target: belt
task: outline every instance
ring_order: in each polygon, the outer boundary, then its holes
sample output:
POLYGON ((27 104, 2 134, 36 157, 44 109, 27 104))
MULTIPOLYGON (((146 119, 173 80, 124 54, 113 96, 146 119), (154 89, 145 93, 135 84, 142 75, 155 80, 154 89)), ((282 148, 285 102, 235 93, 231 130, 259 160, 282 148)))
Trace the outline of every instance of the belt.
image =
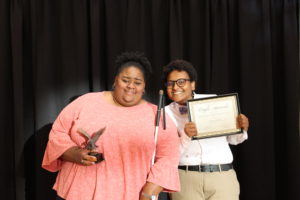
POLYGON ((192 165, 178 166, 178 169, 189 171, 207 172, 216 172, 227 171, 234 168, 233 167, 232 164, 222 164, 218 165, 192 165))

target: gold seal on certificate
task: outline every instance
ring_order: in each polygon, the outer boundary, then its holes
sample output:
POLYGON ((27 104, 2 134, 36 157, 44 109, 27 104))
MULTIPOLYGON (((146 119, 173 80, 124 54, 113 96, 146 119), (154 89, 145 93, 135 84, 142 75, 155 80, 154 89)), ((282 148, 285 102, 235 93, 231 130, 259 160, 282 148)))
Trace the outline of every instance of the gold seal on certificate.
POLYGON ((188 100, 187 104, 188 108, 189 120, 195 123, 197 128, 197 135, 192 138, 194 139, 198 139, 228 135, 240 133, 242 132, 242 129, 237 127, 237 118, 240 113, 238 97, 238 93, 231 93, 233 94, 228 94, 209 97, 197 99, 188 100))

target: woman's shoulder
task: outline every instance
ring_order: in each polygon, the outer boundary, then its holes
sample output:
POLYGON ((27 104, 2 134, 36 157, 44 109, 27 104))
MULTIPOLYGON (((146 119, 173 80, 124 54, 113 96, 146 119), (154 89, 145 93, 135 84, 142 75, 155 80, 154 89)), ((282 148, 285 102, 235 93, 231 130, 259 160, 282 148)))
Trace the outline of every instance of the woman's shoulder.
POLYGON ((103 97, 104 93, 104 91, 100 92, 91 92, 83 94, 78 96, 76 100, 79 100, 84 101, 97 98, 98 99, 103 97))
POLYGON ((156 110, 157 109, 157 105, 156 105, 151 102, 147 100, 144 100, 144 105, 148 107, 156 110))
POLYGON ((81 95, 73 96, 70 100, 69 105, 68 103, 67 107, 80 108, 87 104, 90 104, 94 102, 97 102, 103 98, 103 92, 90 92, 81 95))

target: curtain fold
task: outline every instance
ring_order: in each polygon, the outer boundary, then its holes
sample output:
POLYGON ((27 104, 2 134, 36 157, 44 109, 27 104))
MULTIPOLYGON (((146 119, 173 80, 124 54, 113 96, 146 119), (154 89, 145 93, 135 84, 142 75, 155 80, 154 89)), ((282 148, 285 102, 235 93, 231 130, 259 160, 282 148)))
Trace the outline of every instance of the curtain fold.
POLYGON ((40 166, 49 131, 53 122, 63 107, 75 97, 87 92, 110 90, 114 79, 114 58, 123 51, 143 51, 152 63, 154 73, 146 85, 146 99, 156 104, 159 90, 162 86, 161 79, 162 67, 172 59, 183 58, 195 65, 199 78, 195 92, 221 94, 238 92, 242 112, 250 118, 249 140, 240 145, 232 147, 235 159, 234 163, 241 186, 241 200, 286 199, 295 199, 298 195, 298 181, 300 177, 299 126, 299 0, 250 0, 202 0, 126 0, 122 1, 112 0, 63 0, 2 0, 0 4, 0 91, 1 152, 6 163, 1 166, 1 193, 4 199, 53 199, 56 193, 51 189, 56 175, 43 170, 40 166))
POLYGON ((8 161, 5 165, 3 164, 0 166, 1 186, 5 185, 5 187, 0 187, 1 193, 6 195, 10 199, 14 199, 15 195, 15 167, 14 152, 15 152, 13 144, 14 144, 14 113, 13 105, 12 101, 14 96, 12 88, 13 86, 13 69, 11 68, 12 64, 11 31, 10 18, 10 3, 7 1, 1 1, 0 4, 0 68, 0 72, 1 76, 0 81, 0 89, 1 95, 0 102, 0 124, 1 122, 0 130, 2 134, 0 134, 0 149, 3 160, 8 161))

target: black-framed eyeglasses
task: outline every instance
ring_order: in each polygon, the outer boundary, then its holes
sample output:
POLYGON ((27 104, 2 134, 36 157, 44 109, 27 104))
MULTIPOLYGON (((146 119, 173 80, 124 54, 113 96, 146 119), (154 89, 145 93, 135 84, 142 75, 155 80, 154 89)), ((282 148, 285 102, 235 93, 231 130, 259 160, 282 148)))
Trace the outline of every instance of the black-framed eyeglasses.
POLYGON ((186 79, 180 78, 182 79, 178 79, 174 81, 172 80, 167 81, 165 85, 166 85, 167 88, 171 88, 174 87, 174 86, 176 82, 177 86, 182 87, 184 87, 187 81, 190 81, 190 79, 186 79))

